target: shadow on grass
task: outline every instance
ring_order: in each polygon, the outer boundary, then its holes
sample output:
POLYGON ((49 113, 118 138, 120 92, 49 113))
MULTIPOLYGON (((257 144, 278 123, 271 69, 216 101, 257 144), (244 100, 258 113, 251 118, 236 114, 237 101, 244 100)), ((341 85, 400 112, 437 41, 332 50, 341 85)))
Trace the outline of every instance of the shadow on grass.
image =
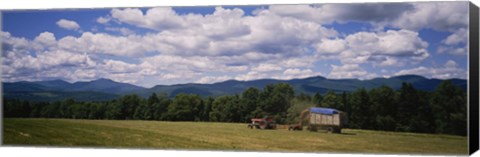
POLYGON ((355 135, 357 134, 351 133, 340 133, 340 135, 355 135))

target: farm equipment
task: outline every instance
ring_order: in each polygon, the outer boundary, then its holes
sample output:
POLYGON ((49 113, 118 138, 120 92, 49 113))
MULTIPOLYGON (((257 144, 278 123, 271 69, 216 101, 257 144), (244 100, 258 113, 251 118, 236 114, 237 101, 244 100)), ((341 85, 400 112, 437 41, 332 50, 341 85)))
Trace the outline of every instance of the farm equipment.
POLYGON ((300 119, 298 124, 293 124, 289 126, 288 130, 294 130, 292 131, 299 130, 303 130, 303 124, 306 118, 306 117, 309 113, 309 109, 306 109, 302 111, 300 115, 300 119))
POLYGON ((248 127, 251 129, 255 128, 258 129, 276 129, 276 125, 275 121, 272 118, 266 117, 262 118, 253 118, 251 119, 251 123, 248 124, 248 127))
POLYGON ((343 112, 335 109, 330 108, 312 107, 310 108, 305 110, 301 112, 300 117, 300 121, 298 124, 294 124, 289 126, 289 130, 302 130, 304 121, 306 121, 307 125, 307 130, 312 131, 316 131, 320 129, 327 130, 327 132, 336 133, 341 133, 341 129, 346 125, 348 124, 347 114, 343 112))

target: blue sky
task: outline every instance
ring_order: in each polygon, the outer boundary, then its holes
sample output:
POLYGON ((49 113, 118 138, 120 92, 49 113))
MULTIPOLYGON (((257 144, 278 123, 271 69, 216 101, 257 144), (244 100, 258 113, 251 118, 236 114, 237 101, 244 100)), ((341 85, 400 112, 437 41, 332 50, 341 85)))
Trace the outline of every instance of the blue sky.
POLYGON ((130 8, 64 10, 2 11, 2 29, 0 36, 2 44, 2 79, 9 82, 16 81, 35 81, 61 79, 71 82, 86 81, 103 78, 149 87, 160 84, 199 83, 213 83, 232 79, 239 80, 252 80, 265 78, 288 79, 321 76, 334 79, 349 78, 367 79, 410 74, 422 75, 428 78, 467 78, 468 2, 424 2, 422 3, 389 3, 250 6, 130 8))

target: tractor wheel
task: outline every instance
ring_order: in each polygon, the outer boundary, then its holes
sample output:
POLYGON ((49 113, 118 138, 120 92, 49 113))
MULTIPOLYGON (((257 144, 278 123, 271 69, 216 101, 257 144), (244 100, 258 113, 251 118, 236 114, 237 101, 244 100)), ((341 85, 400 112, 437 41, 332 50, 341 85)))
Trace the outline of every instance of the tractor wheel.
POLYGON ((336 133, 340 134, 341 133, 341 129, 340 128, 336 128, 335 130, 335 134, 336 133))
POLYGON ((334 128, 330 127, 328 127, 327 130, 328 133, 333 133, 334 132, 334 128))

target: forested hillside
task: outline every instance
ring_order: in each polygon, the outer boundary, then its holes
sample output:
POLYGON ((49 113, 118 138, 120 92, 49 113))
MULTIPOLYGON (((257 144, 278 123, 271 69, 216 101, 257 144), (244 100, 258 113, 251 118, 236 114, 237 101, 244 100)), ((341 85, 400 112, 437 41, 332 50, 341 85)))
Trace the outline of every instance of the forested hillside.
POLYGON ((5 99, 4 113, 5 117, 33 117, 87 119, 112 119, 123 120, 127 119, 173 121, 249 122, 249 118, 271 116, 280 124, 297 123, 299 114, 303 109, 314 106, 335 108, 347 112, 349 117, 349 128, 378 130, 467 135, 467 125, 466 110, 467 104, 465 91, 456 86, 450 81, 442 81, 433 92, 415 89, 412 84, 405 83, 397 90, 387 86, 369 89, 360 88, 352 92, 335 93, 330 91, 325 94, 317 93, 313 95, 302 93, 296 93, 293 87, 286 83, 268 84, 261 89, 253 87, 248 88, 239 94, 204 98, 195 94, 178 94, 173 98, 169 98, 167 94, 153 93, 146 99, 136 94, 126 95, 110 101, 87 102, 74 100, 70 98, 62 101, 50 102, 43 102, 12 99, 5 99))

